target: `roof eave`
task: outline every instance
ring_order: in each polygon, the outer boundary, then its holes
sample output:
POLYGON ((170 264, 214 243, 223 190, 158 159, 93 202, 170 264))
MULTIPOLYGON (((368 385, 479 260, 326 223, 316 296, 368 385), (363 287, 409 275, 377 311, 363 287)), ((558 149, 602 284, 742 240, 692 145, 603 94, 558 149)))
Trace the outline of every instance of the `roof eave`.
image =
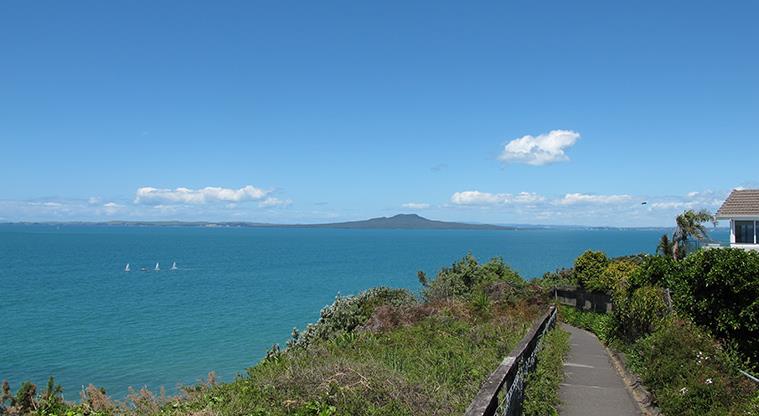
POLYGON ((757 214, 719 214, 719 213, 714 217, 718 220, 731 219, 759 219, 759 213, 757 214))

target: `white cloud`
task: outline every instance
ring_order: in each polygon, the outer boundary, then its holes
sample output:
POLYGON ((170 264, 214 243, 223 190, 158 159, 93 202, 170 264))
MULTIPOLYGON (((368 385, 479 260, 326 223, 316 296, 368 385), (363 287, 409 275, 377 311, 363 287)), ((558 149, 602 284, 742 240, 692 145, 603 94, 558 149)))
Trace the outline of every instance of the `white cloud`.
POLYGON ((675 201, 666 201, 664 202, 655 202, 650 204, 653 209, 678 209, 685 208, 691 205, 691 202, 675 201))
POLYGON ((698 192, 688 192, 685 197, 674 196, 662 198, 658 198, 650 204, 652 209, 669 210, 678 209, 676 210, 699 209, 716 209, 723 203, 727 196, 727 192, 714 192, 709 190, 698 192))
POLYGON ((269 207, 286 206, 291 204, 293 202, 290 200, 284 200, 274 197, 269 197, 264 200, 258 204, 260 208, 261 207, 265 207, 263 208, 269 207))
POLYGON ((111 215, 117 213, 123 209, 124 207, 123 205, 115 203, 116 202, 109 202, 104 204, 103 203, 103 208, 106 214, 111 215))
POLYGON ((469 191, 457 192, 452 195, 451 202, 456 205, 467 205, 480 206, 506 204, 529 204, 544 201, 544 197, 534 193, 522 192, 517 194, 499 193, 496 194, 477 191, 469 191))
POLYGON ((166 205, 160 204, 158 205, 154 205, 152 208, 156 210, 162 214, 166 214, 173 213, 178 211, 178 206, 174 205, 166 205))
POLYGON ((41 207, 50 208, 60 208, 64 205, 58 202, 28 202, 27 204, 31 206, 41 207))
POLYGON ((248 185, 239 189, 234 189, 218 187, 207 187, 197 190, 181 187, 173 190, 169 189, 159 189, 151 187, 142 187, 137 190, 134 202, 138 204, 146 204, 153 205, 177 203, 192 204, 203 204, 211 202, 232 202, 253 201, 260 200, 266 197, 270 192, 265 190, 248 185))
POLYGON ((565 150, 575 144, 580 137, 579 133, 568 130, 553 130, 548 133, 536 136, 528 135, 513 140, 507 143, 498 159, 507 163, 522 163, 537 166, 569 160, 565 150))
POLYGON ((629 195, 600 195, 576 193, 567 193, 562 199, 558 201, 559 204, 564 205, 569 205, 585 203, 596 204, 612 204, 626 202, 633 198, 629 195))
POLYGON ((424 209, 430 208, 430 204, 426 203, 412 202, 402 204, 403 208, 419 210, 424 209))

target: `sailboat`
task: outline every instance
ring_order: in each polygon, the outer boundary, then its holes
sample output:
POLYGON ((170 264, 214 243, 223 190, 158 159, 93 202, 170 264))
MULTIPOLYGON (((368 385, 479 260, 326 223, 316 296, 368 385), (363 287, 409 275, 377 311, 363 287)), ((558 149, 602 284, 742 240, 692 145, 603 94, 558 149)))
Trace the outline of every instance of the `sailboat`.
POLYGON ((130 265, 131 264, 127 263, 124 270, 125 272, 129 272, 132 270, 130 269, 130 265))
POLYGON ((159 263, 157 262, 155 266, 154 271, 160 271, 159 263))
POLYGON ((174 261, 170 270, 176 270, 178 269, 176 265, 176 262, 174 261))

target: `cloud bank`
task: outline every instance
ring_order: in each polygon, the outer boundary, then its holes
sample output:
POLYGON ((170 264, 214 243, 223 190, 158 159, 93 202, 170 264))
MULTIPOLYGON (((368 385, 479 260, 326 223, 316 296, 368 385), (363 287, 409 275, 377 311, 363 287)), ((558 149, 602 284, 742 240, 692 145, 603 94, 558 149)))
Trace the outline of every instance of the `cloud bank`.
POLYGON ((138 189, 133 203, 140 204, 155 205, 176 203, 191 204, 202 204, 218 202, 223 202, 234 203, 248 201, 256 201, 263 200, 271 192, 248 185, 238 189, 223 188, 221 187, 207 187, 200 189, 193 189, 181 187, 174 189, 161 189, 150 187, 143 187, 138 189))
POLYGON ((577 193, 567 193, 562 199, 557 202, 562 205, 587 204, 612 204, 626 202, 633 198, 629 195, 601 195, 577 193))
POLYGON ((418 210, 426 209, 430 207, 430 204, 426 203, 412 202, 408 202, 410 203, 406 203, 402 204, 403 209, 404 208, 418 210))
POLYGON ((529 204, 542 201, 546 198, 535 193, 523 192, 517 194, 501 193, 491 193, 474 190, 454 193, 451 197, 451 201, 454 205, 471 206, 501 205, 506 204, 529 204))
POLYGON ((506 163, 521 163, 535 166, 539 166, 569 160, 565 150, 574 145, 580 137, 579 133, 568 130, 552 130, 550 132, 536 136, 528 135, 513 140, 507 143, 499 157, 500 160, 506 163))

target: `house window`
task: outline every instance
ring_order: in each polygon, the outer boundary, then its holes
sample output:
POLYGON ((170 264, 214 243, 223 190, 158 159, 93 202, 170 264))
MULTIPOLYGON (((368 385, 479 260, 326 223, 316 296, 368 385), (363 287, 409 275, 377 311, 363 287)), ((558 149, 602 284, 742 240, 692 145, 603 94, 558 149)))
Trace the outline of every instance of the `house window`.
POLYGON ((754 244, 754 221, 735 221, 735 239, 736 243, 743 244, 754 244))

